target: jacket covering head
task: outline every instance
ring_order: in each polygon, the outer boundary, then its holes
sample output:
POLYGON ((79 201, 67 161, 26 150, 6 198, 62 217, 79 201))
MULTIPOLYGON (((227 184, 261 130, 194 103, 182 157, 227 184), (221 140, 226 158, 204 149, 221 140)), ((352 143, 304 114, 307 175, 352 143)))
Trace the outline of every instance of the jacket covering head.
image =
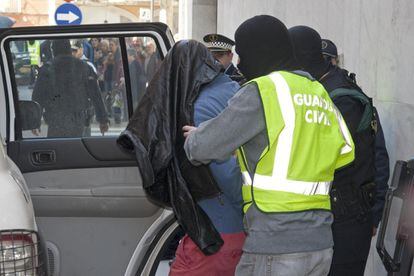
POLYGON ((319 79, 329 70, 329 62, 324 59, 322 53, 322 40, 318 32, 310 27, 304 26, 296 26, 289 29, 290 36, 292 40, 295 52, 296 58, 301 68, 306 71, 310 73, 314 78, 319 79))
POLYGON ((240 62, 238 67, 245 77, 249 80, 258 77, 266 75, 274 71, 285 70, 291 70, 298 69, 295 67, 294 52, 287 28, 282 22, 273 16, 265 15, 261 15, 250 18, 241 24, 236 31, 235 35, 236 51, 240 58, 240 62))
POLYGON ((167 55, 153 78, 149 84, 146 92, 134 113, 127 127, 118 140, 118 144, 125 149, 135 152, 136 157, 146 192, 155 201, 164 206, 172 206, 177 219, 186 232, 205 254, 212 254, 219 250, 223 242, 207 215, 202 210, 195 202, 200 199, 215 196, 220 192, 207 166, 195 167, 189 162, 183 149, 184 141, 182 130, 183 125, 193 125, 193 104, 198 96, 202 86, 212 81, 220 72, 222 67, 213 57, 206 47, 197 41, 186 40, 176 43, 167 55))

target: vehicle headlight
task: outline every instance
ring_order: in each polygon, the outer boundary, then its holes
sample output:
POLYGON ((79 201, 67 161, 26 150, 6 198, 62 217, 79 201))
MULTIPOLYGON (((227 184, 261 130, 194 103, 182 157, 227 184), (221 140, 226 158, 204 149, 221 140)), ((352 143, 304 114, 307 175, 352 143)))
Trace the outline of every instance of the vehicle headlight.
POLYGON ((40 275, 39 256, 39 242, 37 234, 35 232, 25 231, 2 231, 0 234, 0 276, 35 276, 40 275))

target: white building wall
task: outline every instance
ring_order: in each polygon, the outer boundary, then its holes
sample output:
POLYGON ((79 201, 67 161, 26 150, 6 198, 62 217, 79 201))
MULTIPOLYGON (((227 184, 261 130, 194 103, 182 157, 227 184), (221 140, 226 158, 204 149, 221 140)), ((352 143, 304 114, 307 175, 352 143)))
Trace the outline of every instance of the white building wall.
MULTIPOLYGON (((413 87, 414 67, 414 0, 371 0, 367 1, 319 0, 308 1, 298 0, 259 0, 218 0, 217 19, 217 28, 218 32, 233 38, 235 30, 245 20, 255 15, 264 14, 270 14, 280 19, 289 27, 297 25, 308 25, 318 30, 323 38, 329 38, 337 44, 340 53, 344 53, 344 68, 356 73, 358 82, 367 94, 374 98, 374 103, 378 109, 386 138, 387 147, 390 154, 392 172, 396 160, 414 158, 414 91, 413 87)), ((373 246, 371 252, 375 259, 371 255, 365 275, 386 275, 381 265, 373 246)))
POLYGON ((206 34, 213 33, 217 32, 217 0, 192 0, 192 27, 191 38, 201 41, 206 34))
POLYGON ((81 5, 80 8, 82 12, 83 17, 82 24, 92 24, 113 23, 122 23, 122 17, 123 17, 131 22, 140 22, 138 14, 135 15, 123 9, 111 6, 97 5, 81 5))

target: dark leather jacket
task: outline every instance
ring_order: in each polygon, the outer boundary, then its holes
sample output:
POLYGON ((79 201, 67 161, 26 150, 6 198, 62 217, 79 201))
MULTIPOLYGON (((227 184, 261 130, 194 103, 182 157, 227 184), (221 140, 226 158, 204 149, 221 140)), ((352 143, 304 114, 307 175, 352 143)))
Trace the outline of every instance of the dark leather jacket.
POLYGON ((143 181, 144 188, 150 198, 163 206, 171 206, 179 223, 191 238, 206 255, 216 253, 223 243, 221 238, 208 217, 197 204, 197 200, 218 195, 220 191, 208 167, 204 166, 195 167, 189 162, 183 149, 184 139, 182 129, 183 125, 193 125, 193 104, 198 96, 202 86, 212 81, 222 69, 219 63, 215 61, 205 46, 196 41, 189 40, 179 42, 170 50, 148 87, 146 93, 134 113, 126 129, 118 139, 118 144, 123 148, 135 154, 143 181))

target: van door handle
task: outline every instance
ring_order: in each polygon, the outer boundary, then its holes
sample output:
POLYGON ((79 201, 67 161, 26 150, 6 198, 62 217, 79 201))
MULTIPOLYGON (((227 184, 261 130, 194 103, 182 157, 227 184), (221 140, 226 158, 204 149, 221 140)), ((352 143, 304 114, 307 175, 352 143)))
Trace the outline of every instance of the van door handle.
POLYGON ((38 165, 52 164, 55 163, 56 159, 56 154, 54 150, 46 150, 44 151, 36 151, 32 152, 31 159, 33 164, 38 165))

